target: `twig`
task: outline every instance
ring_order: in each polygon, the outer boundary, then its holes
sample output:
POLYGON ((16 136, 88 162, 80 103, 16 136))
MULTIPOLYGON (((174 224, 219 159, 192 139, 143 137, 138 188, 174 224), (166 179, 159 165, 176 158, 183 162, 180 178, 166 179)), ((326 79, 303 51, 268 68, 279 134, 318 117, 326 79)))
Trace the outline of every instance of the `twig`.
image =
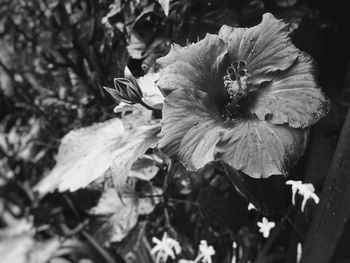
POLYGON ((115 262, 113 258, 106 249, 103 248, 88 232, 84 230, 82 230, 81 233, 86 239, 96 250, 106 261, 108 263, 115 263, 115 262))
POLYGON ((286 218, 286 219, 291 226, 293 227, 296 232, 300 237, 301 238, 304 240, 305 240, 305 236, 294 223, 289 217, 288 215, 286 218))

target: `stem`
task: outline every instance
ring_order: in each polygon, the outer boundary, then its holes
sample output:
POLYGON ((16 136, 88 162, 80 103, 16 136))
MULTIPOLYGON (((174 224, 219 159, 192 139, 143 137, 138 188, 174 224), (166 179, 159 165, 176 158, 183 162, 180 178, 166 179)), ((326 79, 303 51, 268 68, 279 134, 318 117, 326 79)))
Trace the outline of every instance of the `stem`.
POLYGON ((289 217, 290 216, 287 216, 285 217, 288 222, 294 229, 301 239, 302 238, 304 240, 305 240, 305 236, 303 234, 299 229, 293 222, 289 217))
POLYGON ((261 250, 260 250, 256 260, 255 259, 255 263, 258 263, 269 262, 265 259, 269 256, 267 256, 268 253, 271 249, 273 245, 283 230, 284 230, 283 225, 284 223, 289 222, 289 216, 291 213, 293 209, 292 205, 286 212, 285 214, 280 220, 278 224, 275 228, 271 233, 270 237, 267 240, 265 244, 261 250))
POLYGON ((149 105, 142 100, 140 100, 139 104, 150 110, 154 111, 158 111, 159 113, 160 110, 149 105))
POLYGON ((172 178, 176 169, 176 165, 174 165, 174 160, 170 160, 167 173, 166 172, 163 184, 163 190, 164 196, 163 194, 164 206, 164 213, 166 226, 167 228, 171 233, 174 237, 177 237, 177 234, 175 230, 171 225, 170 216, 169 217, 168 206, 168 201, 169 199, 167 195, 166 195, 168 188, 170 178, 172 178))
POLYGON ((83 230, 82 229, 81 233, 88 241, 96 250, 106 261, 108 263, 115 263, 114 259, 113 258, 108 252, 108 251, 101 246, 87 231, 83 230))

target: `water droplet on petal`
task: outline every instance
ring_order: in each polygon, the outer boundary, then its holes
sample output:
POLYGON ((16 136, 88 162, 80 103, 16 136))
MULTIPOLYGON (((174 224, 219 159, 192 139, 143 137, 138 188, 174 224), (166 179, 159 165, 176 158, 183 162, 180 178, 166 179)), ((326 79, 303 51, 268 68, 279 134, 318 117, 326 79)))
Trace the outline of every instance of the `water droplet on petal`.
POLYGON ((196 120, 194 123, 194 126, 197 126, 198 124, 198 122, 196 120))
POLYGON ((262 144, 260 148, 262 149, 260 150, 265 150, 265 146, 263 145, 262 144))
POLYGON ((248 153, 249 157, 254 157, 254 154, 251 152, 248 153))
POLYGON ((270 160, 270 162, 273 166, 274 165, 277 163, 273 160, 270 160))

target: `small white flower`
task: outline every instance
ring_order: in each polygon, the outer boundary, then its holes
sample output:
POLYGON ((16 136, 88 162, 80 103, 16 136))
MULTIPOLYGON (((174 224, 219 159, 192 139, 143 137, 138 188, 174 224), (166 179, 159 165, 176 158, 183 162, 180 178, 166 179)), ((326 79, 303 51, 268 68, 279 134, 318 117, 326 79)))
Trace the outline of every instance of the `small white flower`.
POLYGON ((237 243, 235 242, 234 241, 232 245, 233 249, 232 255, 233 254, 232 258, 231 263, 236 263, 237 261, 236 255, 237 243))
POLYGON ((212 258, 211 258, 215 253, 215 251, 213 247, 212 246, 208 246, 207 241, 203 240, 200 241, 199 249, 199 253, 194 262, 199 262, 199 260, 204 263, 212 263, 212 258))
POLYGON ((251 203, 250 202, 247 208, 249 211, 253 210, 257 210, 255 206, 251 203))
POLYGON ((168 237, 167 233, 164 233, 162 238, 161 240, 155 237, 152 238, 152 242, 156 244, 152 249, 151 252, 152 255, 156 255, 156 262, 161 262, 162 259, 165 263, 169 256, 170 258, 175 259, 176 255, 180 254, 181 252, 181 248, 179 242, 172 238, 168 237))
POLYGON ((258 228, 259 226, 259 232, 261 232, 262 233, 264 238, 268 238, 270 233, 271 229, 275 227, 275 223, 271 221, 270 223, 267 218, 263 217, 261 222, 257 222, 258 228))
POLYGON ((295 204, 295 196, 297 192, 299 187, 300 187, 301 184, 302 186, 302 181, 300 181, 288 180, 287 182, 286 180, 286 185, 291 185, 292 191, 292 202, 294 206, 295 204))
POLYGON ((299 263, 301 259, 302 253, 302 247, 301 243, 298 243, 297 245, 297 249, 296 262, 299 263))
POLYGON ((304 197, 303 198, 303 199, 301 207, 301 211, 304 212, 305 207, 307 200, 312 199, 313 199, 316 204, 320 203, 319 202, 319 197, 315 194, 315 190, 314 186, 310 183, 302 183, 302 181, 297 181, 289 180, 285 183, 288 185, 291 185, 292 189, 292 202, 294 206, 295 204, 295 196, 297 192, 304 197))

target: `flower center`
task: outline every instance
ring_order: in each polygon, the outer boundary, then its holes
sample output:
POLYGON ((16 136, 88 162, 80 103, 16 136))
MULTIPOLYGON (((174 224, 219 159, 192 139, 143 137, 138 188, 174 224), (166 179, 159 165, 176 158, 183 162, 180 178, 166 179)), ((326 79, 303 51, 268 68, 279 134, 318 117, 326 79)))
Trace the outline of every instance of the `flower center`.
POLYGON ((240 108, 239 101, 240 99, 246 97, 248 94, 247 78, 251 75, 246 71, 246 62, 242 60, 240 61, 236 61, 232 62, 230 66, 228 67, 226 72, 227 74, 223 77, 224 83, 225 88, 229 96, 229 101, 226 107, 226 111, 232 115, 239 106, 240 108))
POLYGON ((232 63, 231 62, 230 68, 229 66, 226 72, 228 73, 223 77, 224 81, 224 85, 230 98, 230 102, 233 103, 237 103, 240 98, 244 97, 248 94, 248 90, 246 81, 249 76, 245 67, 246 67, 246 62, 244 61, 236 61, 232 63))

